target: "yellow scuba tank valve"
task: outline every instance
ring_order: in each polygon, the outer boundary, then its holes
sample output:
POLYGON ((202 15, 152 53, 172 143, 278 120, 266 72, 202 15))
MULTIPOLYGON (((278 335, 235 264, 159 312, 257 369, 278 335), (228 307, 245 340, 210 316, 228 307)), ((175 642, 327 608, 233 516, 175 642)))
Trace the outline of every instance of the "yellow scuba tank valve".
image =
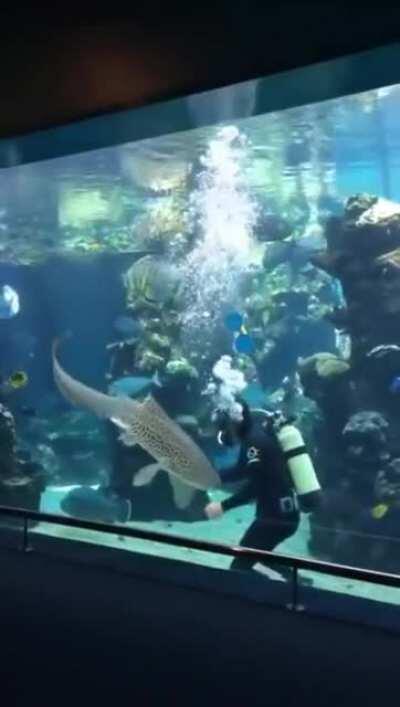
POLYGON ((311 493, 321 489, 314 467, 313 463, 307 451, 304 440, 301 433, 298 428, 291 424, 283 424, 276 432, 278 441, 286 459, 291 478, 296 491, 299 496, 311 493))

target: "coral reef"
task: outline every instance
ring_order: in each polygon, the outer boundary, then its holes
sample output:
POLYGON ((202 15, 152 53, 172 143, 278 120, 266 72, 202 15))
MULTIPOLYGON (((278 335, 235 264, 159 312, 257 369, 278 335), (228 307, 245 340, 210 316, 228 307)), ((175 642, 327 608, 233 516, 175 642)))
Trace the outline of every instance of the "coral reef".
POLYGON ((132 236, 138 250, 162 254, 174 255, 174 257, 180 257, 187 253, 192 241, 192 233, 190 227, 190 223, 184 201, 176 196, 166 196, 152 199, 134 221, 132 228, 132 236))
POLYGON ((148 255, 136 260, 123 277, 126 295, 127 308, 136 316, 142 319, 142 335, 134 345, 130 344, 131 361, 127 361, 127 344, 121 344, 116 354, 121 362, 123 355, 125 360, 124 366, 119 366, 120 374, 157 373, 181 379, 195 379, 198 374, 193 364, 184 357, 179 345, 181 326, 182 301, 181 294, 182 279, 179 267, 171 264, 159 256, 148 255))
POLYGON ((133 311, 154 309, 153 310, 157 311, 161 310, 164 306, 169 306, 178 300, 179 294, 180 278, 176 266, 167 263, 160 257, 148 255, 135 261, 124 276, 124 283, 126 290, 128 307, 133 311))
POLYGON ((399 321, 400 307, 400 205, 374 196, 361 194, 348 199, 342 218, 330 218, 326 228, 327 249, 312 257, 313 264, 340 281, 345 303, 324 314, 329 322, 348 335, 351 344, 348 358, 344 360, 328 354, 318 354, 300 363, 299 371, 306 395, 316 401, 322 414, 317 455, 325 490, 325 502, 311 521, 310 551, 344 562, 355 562, 364 566, 399 571, 400 564, 389 537, 398 538, 400 531, 397 499, 400 417, 397 381, 400 371, 399 321))
POLYGON ((45 487, 47 476, 41 464, 35 463, 32 459, 30 454, 18 449, 14 417, 4 405, 0 405, 0 505, 28 508, 34 510, 39 510, 41 495, 45 487))
POLYGON ((334 418, 336 423, 343 424, 351 409, 351 402, 352 394, 351 385, 348 375, 350 368, 349 364, 333 354, 329 353, 319 353, 303 359, 298 359, 298 366, 301 383, 303 387, 305 395, 315 401, 327 419, 334 418))
POLYGON ((346 330, 352 339, 352 366, 362 364, 367 353, 377 346, 395 341, 398 318, 400 311, 400 271, 396 259, 398 255, 396 249, 400 247, 400 205, 363 194, 348 199, 343 219, 332 219, 327 226, 326 233, 328 247, 325 253, 315 255, 312 259, 313 263, 340 280, 347 307, 332 313, 331 320, 339 327, 346 330))
POLYGON ((13 416, 9 410, 4 405, 0 405, 0 472, 2 478, 6 478, 15 474, 16 468, 16 461, 15 457, 16 447, 16 439, 15 424, 13 416))
MULTIPOLYGON (((201 389, 194 351, 191 360, 183 351, 181 340, 183 303, 182 296, 182 278, 178 260, 172 265, 163 255, 147 255, 136 260, 123 277, 127 309, 141 322, 141 335, 134 341, 121 341, 111 346, 111 359, 107 379, 111 385, 121 377, 130 376, 132 381, 144 376, 150 381, 154 379, 152 394, 169 414, 177 419, 201 445, 198 418, 201 407, 201 389)), ((108 484, 111 490, 132 501, 132 511, 134 519, 197 520, 203 517, 202 512, 208 496, 202 492, 196 492, 191 506, 183 511, 176 508, 167 479, 160 474, 148 488, 132 487, 132 477, 144 466, 153 460, 142 450, 130 450, 123 447, 115 430, 110 428, 110 436, 112 455, 110 476, 108 484)), ((157 232, 170 246, 170 235, 164 231, 157 232)))
POLYGON ((182 379, 192 380, 198 378, 198 373, 195 367, 185 358, 181 357, 169 361, 166 366, 166 373, 171 377, 182 379))

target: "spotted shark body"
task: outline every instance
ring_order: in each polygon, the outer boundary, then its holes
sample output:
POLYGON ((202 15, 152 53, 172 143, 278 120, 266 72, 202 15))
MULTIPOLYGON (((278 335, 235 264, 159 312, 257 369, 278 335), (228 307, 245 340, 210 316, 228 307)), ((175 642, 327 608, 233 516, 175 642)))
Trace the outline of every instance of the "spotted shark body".
POLYGON ((62 368, 57 358, 58 341, 53 343, 53 372, 55 382, 62 396, 73 405, 91 412, 98 417, 111 420, 120 430, 120 439, 127 446, 139 445, 154 459, 154 463, 143 468, 134 476, 133 485, 143 485, 149 482, 159 470, 164 470, 169 474, 176 504, 181 508, 189 505, 195 489, 205 490, 220 486, 220 478, 203 452, 187 433, 173 420, 150 395, 143 401, 116 397, 99 392, 75 379, 62 368))

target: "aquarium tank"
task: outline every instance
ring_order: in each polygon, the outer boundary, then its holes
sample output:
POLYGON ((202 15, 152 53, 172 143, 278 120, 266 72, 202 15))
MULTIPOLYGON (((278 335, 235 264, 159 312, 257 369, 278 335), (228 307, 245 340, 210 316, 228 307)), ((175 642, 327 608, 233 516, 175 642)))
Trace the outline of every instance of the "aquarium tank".
MULTIPOLYGON (((351 80, 334 90, 328 80, 331 65, 317 68, 317 82, 306 72, 250 82, 141 109, 106 116, 0 143, 0 210, 0 505, 26 508, 106 523, 139 527, 396 573, 400 568, 400 84, 386 79, 385 71, 363 72, 356 85, 374 84, 367 90, 351 90, 351 80)), ((85 540, 87 531, 39 524, 34 531, 85 540)), ((182 560, 205 562, 192 551, 154 547, 153 554, 173 552, 182 560)), ((211 565, 229 568, 230 557, 207 556, 211 565)), ((249 560, 235 559, 233 569, 256 569, 249 560)), ((120 538, 98 534, 95 541, 118 545, 120 538)))

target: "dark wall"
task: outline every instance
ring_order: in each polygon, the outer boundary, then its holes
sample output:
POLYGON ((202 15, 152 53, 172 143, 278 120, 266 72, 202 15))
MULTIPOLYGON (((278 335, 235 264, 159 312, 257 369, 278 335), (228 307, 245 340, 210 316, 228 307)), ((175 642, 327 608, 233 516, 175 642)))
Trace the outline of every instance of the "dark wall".
POLYGON ((12 705, 69 703, 77 705, 98 704, 181 705, 245 705, 269 707, 311 705, 328 707, 381 704, 392 691, 395 704, 398 687, 398 638, 376 631, 269 608, 236 599, 121 575, 107 568, 79 565, 35 553, 28 555, 2 550, 0 554, 0 622, 1 628, 0 657, 2 701, 12 705))
POLYGON ((235 2, 186 3, 186 9, 174 9, 174 3, 131 3, 131 15, 120 13, 114 3, 107 3, 107 14, 99 3, 88 11, 83 3, 78 12, 70 3, 48 10, 35 3, 33 7, 3 14, 0 32, 0 137, 65 122, 107 110, 140 105, 147 102, 248 79, 358 51, 398 40, 400 35, 400 11, 395 3, 366 4, 323 2, 258 2, 239 0, 235 2))

